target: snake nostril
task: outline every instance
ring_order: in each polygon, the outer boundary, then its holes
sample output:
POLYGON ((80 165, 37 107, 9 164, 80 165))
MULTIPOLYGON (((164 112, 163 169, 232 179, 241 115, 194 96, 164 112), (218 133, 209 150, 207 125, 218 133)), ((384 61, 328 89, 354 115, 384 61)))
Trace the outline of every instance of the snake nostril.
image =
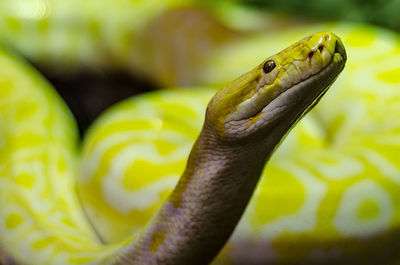
POLYGON ((323 52, 324 46, 322 46, 322 45, 318 47, 318 50, 322 53, 323 52))
POLYGON ((308 54, 308 58, 306 59, 311 60, 312 56, 313 58, 314 52, 315 51, 312 51, 308 54))
POLYGON ((336 41, 335 44, 335 48, 334 53, 339 53, 339 45, 340 45, 338 41, 336 41))

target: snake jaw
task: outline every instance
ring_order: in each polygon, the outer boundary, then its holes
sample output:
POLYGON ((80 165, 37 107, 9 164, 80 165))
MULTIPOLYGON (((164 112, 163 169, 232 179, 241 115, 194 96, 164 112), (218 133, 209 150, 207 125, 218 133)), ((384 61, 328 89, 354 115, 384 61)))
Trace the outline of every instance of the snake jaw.
POLYGON ((217 127, 223 136, 230 138, 244 137, 280 121, 285 122, 301 117, 303 113, 313 107, 312 102, 319 99, 343 69, 346 59, 346 53, 343 45, 340 40, 335 34, 328 32, 322 32, 308 36, 282 51, 268 58, 257 67, 218 92, 209 105, 208 112, 219 111, 210 115, 218 116, 217 127), (274 61, 274 68, 265 73, 265 64, 274 61))

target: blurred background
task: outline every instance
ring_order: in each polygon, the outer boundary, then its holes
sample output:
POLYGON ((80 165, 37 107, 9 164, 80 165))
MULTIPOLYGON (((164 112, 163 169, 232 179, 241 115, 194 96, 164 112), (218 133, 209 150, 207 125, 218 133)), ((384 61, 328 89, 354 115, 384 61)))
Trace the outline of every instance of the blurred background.
POLYGON ((339 21, 369 23, 396 31, 400 30, 400 0, 372 0, 364 1, 356 0, 336 1, 320 0, 306 1, 284 0, 237 0, 197 1, 193 0, 145 1, 130 1, 126 0, 115 3, 109 0, 99 2, 91 0, 86 1, 34 0, 1 0, 0 5, 0 39, 2 43, 34 64, 54 85, 65 99, 78 120, 81 131, 85 130, 97 115, 108 107, 124 98, 140 93, 164 87, 200 85, 208 82, 199 74, 211 60, 218 49, 229 49, 230 45, 258 35, 279 32, 317 23, 339 21))
POLYGON ((301 2, 297 1, 259 0, 243 0, 242 3, 250 6, 267 10, 289 14, 321 20, 336 20, 369 23, 399 31, 400 27, 400 19, 397 13, 400 7, 400 1, 396 0, 383 1, 379 0, 369 0, 365 1, 357 0, 344 1, 346 0, 326 1, 320 1, 316 0, 301 2))

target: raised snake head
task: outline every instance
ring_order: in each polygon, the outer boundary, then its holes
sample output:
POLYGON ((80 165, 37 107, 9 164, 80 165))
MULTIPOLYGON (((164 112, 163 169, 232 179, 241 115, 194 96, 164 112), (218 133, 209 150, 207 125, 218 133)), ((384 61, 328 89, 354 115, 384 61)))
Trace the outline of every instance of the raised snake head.
POLYGON ((266 59, 262 63, 252 70, 238 78, 216 93, 208 105, 206 119, 210 124, 217 136, 225 140, 235 140, 248 138, 252 136, 262 135, 267 130, 271 133, 284 134, 309 110, 316 104, 343 69, 346 61, 346 53, 343 45, 338 36, 330 32, 320 32, 306 37, 280 52, 266 59))

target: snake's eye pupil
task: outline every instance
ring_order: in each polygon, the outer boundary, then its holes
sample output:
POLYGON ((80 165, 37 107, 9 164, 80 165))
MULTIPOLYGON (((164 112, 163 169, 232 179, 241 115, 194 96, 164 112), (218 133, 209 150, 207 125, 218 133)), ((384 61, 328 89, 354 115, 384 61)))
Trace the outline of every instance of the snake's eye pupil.
POLYGON ((269 60, 264 64, 263 69, 264 73, 268 73, 272 71, 276 66, 276 64, 274 60, 269 60))

